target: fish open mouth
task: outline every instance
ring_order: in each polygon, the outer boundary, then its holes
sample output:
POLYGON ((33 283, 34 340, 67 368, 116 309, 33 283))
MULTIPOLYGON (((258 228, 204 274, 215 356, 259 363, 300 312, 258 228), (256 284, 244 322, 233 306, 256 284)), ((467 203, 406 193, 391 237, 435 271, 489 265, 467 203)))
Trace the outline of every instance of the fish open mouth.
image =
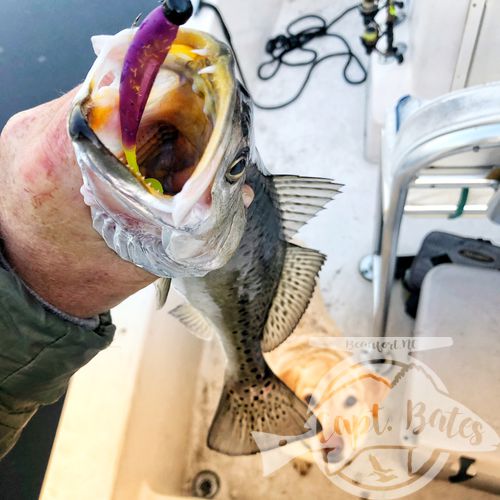
POLYGON ((112 58, 115 50, 122 59, 125 44, 109 48, 100 67, 98 66, 88 86, 89 93, 82 103, 82 110, 90 127, 103 144, 136 178, 151 193, 169 198, 180 193, 190 178, 200 174, 210 160, 209 145, 213 144, 212 153, 223 133, 232 92, 230 70, 228 66, 229 55, 221 52, 221 45, 200 32, 181 30, 155 81, 144 112, 137 135, 137 160, 139 171, 135 171, 128 166, 120 136, 119 103, 119 86, 121 61, 112 58))
MULTIPOLYGON (((210 138, 213 128, 213 118, 204 111, 205 101, 203 96, 193 91, 193 82, 185 78, 185 82, 165 95, 160 104, 161 110, 157 116, 143 121, 139 129, 137 149, 137 156, 140 174, 145 179, 153 179, 148 183, 159 191, 157 181, 161 186, 161 190, 164 194, 172 196, 179 193, 198 165, 210 138)), ((124 162, 124 157, 119 158, 124 162)))

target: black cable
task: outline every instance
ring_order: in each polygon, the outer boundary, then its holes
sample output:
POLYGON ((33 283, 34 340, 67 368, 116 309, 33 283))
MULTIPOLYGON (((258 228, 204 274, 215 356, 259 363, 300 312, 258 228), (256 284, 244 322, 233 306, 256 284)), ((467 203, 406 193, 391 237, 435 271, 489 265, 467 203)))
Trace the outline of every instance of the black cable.
POLYGON ((241 79, 248 92, 250 92, 246 81, 236 52, 233 45, 231 35, 223 18, 221 13, 218 8, 214 5, 210 3, 206 2, 202 0, 200 3, 200 11, 204 6, 212 10, 218 19, 222 30, 225 37, 233 53, 233 56, 241 79))
POLYGON ((327 27, 327 29, 329 28, 339 21, 347 14, 354 10, 358 10, 360 6, 359 2, 346 9, 329 23, 327 27))
MULTIPOLYGON (((285 102, 275 105, 262 105, 254 100, 254 105, 258 108, 265 110, 275 110, 283 108, 293 103, 301 96, 309 81, 313 72, 319 64, 329 59, 339 57, 346 57, 347 59, 342 72, 344 80, 349 84, 356 85, 364 83, 367 77, 367 71, 359 58, 352 50, 347 40, 338 33, 329 33, 328 30, 350 12, 358 9, 360 4, 358 3, 343 11, 329 23, 321 16, 313 14, 302 16, 292 21, 286 28, 286 33, 269 40, 266 45, 266 51, 272 58, 259 65, 257 72, 258 77, 262 80, 269 80, 276 76, 282 66, 295 67, 310 66, 303 82, 295 95, 285 102), (311 40, 326 36, 340 40, 346 50, 330 53, 321 57, 315 49, 305 47, 311 40), (306 60, 298 62, 286 61, 285 56, 296 50, 300 50, 309 56, 306 60), (317 26, 310 26, 294 33, 293 27, 305 20, 313 20, 317 22, 317 26), (352 63, 356 64, 361 71, 361 77, 356 79, 349 77, 349 72, 352 63), (272 67, 271 71, 267 74, 263 71, 267 67, 272 67)), ((215 5, 203 0, 200 3, 200 8, 207 7, 214 12, 219 21, 225 37, 233 52, 236 65, 243 84, 251 94, 233 45, 230 33, 219 10, 215 5)))

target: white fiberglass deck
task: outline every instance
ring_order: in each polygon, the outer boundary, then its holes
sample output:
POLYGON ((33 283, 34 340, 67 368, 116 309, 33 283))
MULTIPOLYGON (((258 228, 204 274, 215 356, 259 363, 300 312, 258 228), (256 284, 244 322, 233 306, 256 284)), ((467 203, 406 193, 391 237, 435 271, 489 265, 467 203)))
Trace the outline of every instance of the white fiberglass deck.
MULTIPOLYGON (((336 488, 315 468, 302 477, 289 465, 269 478, 262 478, 259 457, 229 458, 205 449, 206 432, 216 404, 222 379, 223 360, 218 343, 206 344, 193 338, 167 314, 176 298, 172 296, 165 310, 153 313, 153 291, 148 288, 115 310, 114 319, 118 326, 117 338, 113 345, 76 376, 69 394, 42 496, 42 500, 129 499, 155 500, 189 495, 191 479, 199 471, 207 468, 218 472, 222 485, 218 498, 225 500, 310 499, 350 498, 347 494, 336 488)), ((366 336, 371 334, 372 312, 372 288, 358 273, 358 261, 372 250, 375 200, 378 165, 365 161, 363 150, 366 86, 348 86, 341 77, 343 60, 326 61, 316 70, 303 96, 294 105, 279 111, 256 111, 257 146, 270 172, 331 177, 345 185, 344 192, 298 235, 304 243, 325 253, 329 257, 320 275, 320 286, 332 316, 345 336, 366 336)), ((270 83, 258 82, 255 76, 257 64, 265 59, 264 46, 267 38, 282 31, 288 23, 299 15, 318 12, 329 20, 352 3, 348 0, 222 1, 220 5, 229 27, 253 95, 262 103, 275 103, 293 94, 305 76, 303 71, 286 70, 270 83)), ((489 237, 493 230, 488 222, 477 220, 406 219, 402 229, 400 254, 415 253, 427 231, 437 228, 464 235, 489 237)), ((411 498, 489 498, 485 495, 437 481, 411 498)), ((409 335, 414 324, 403 312, 403 297, 399 290, 394 294, 389 335, 409 335)), ((362 28, 361 18, 354 12, 338 24, 338 31, 348 37, 356 51, 366 61, 358 41, 362 28)), ((214 33, 220 33, 211 17, 205 14, 197 23, 214 33)), ((335 42, 323 40, 316 43, 326 51, 335 49, 335 42)))

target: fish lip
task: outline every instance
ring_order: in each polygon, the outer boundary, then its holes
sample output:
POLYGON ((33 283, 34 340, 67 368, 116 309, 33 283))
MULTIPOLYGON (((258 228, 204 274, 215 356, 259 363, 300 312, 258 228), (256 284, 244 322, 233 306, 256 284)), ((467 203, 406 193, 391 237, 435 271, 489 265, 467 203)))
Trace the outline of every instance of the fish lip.
POLYGON ((68 132, 72 141, 79 142, 85 140, 93 144, 97 149, 105 149, 110 154, 111 154, 99 139, 96 134, 91 128, 87 120, 84 116, 80 105, 78 103, 71 111, 68 123, 68 132))

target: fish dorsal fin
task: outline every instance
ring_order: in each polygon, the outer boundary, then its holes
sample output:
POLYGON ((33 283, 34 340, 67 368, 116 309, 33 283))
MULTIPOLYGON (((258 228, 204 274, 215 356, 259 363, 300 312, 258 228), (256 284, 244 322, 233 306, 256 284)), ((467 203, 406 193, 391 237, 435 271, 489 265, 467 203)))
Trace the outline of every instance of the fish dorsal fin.
POLYGON ((288 240, 292 238, 303 225, 304 225, 320 211, 339 192, 342 185, 325 178, 304 177, 285 175, 275 175, 273 179, 283 222, 283 227, 285 235, 288 240))
POLYGON ((178 306, 169 312, 170 314, 183 324, 192 334, 201 339, 206 340, 210 340, 214 333, 214 328, 208 321, 199 311, 189 304, 185 303, 178 306))
POLYGON ((262 339, 262 348, 265 353, 274 349, 284 341, 293 331, 307 308, 313 294, 316 283, 316 278, 325 260, 325 256, 319 252, 289 243, 286 250, 284 265, 274 299, 269 312, 262 339))
POLYGON ((169 292, 171 283, 171 278, 161 278, 155 282, 156 294, 156 303, 157 309, 161 309, 165 304, 168 297, 169 292))

